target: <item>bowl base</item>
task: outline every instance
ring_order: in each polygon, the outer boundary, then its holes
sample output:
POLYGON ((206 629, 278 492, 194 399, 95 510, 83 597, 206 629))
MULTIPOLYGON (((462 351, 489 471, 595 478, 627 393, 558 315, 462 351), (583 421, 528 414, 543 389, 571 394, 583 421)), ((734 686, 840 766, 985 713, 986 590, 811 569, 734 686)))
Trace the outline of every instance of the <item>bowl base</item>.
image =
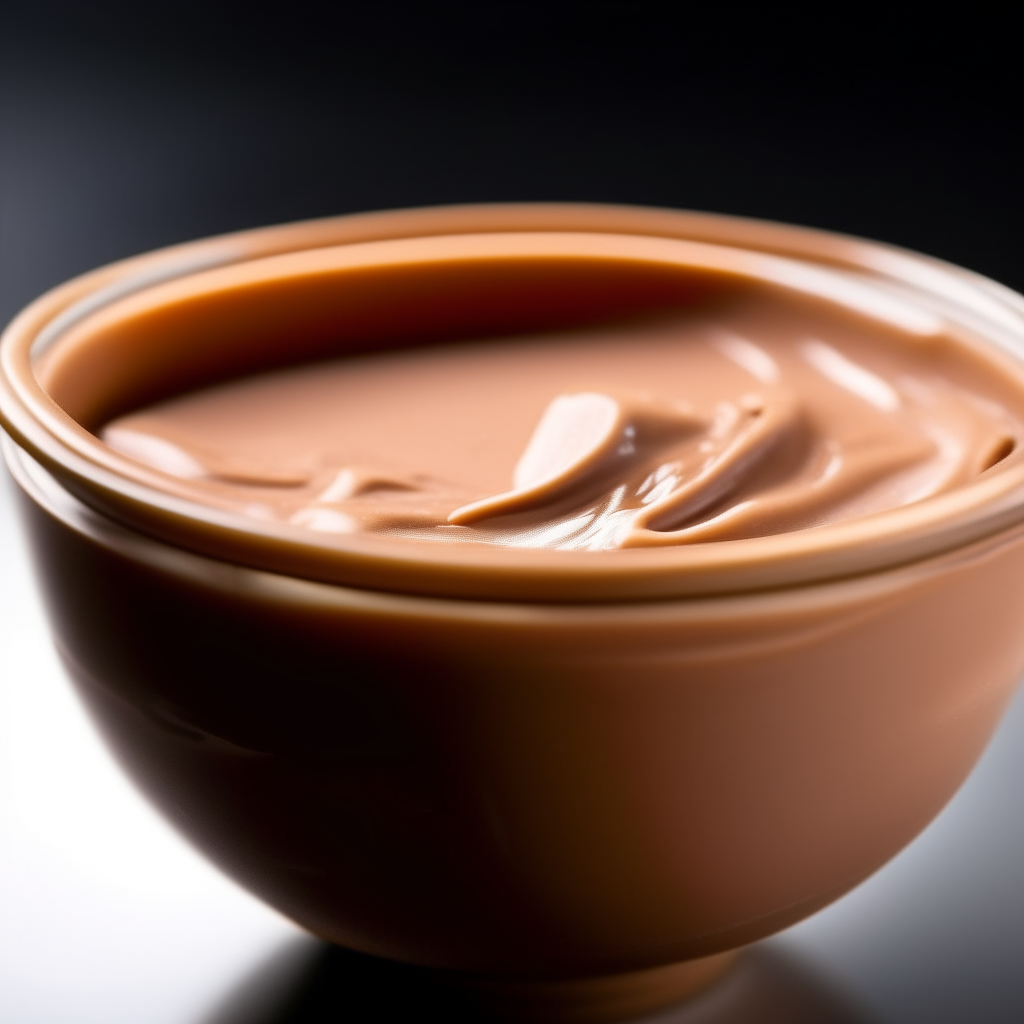
POLYGON ((493 1020, 529 1024, 609 1024, 642 1016, 681 1002, 709 987, 726 973, 741 951, 733 950, 711 956, 639 971, 583 978, 539 980, 468 974, 448 975, 443 983, 458 988, 493 1020))

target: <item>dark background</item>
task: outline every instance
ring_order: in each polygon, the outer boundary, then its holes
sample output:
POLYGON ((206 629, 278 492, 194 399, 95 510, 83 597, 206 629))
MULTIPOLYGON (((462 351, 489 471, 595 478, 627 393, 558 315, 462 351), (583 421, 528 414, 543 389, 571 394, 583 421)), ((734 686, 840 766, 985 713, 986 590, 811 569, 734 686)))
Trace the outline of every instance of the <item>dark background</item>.
POLYGON ((787 10, 761 6, 634 3, 536 6, 525 4, 343 3, 321 9, 299 3, 89 2, 0 0, 0 317, 4 319, 43 288, 104 261, 196 236, 298 218, 409 205, 502 200, 586 200, 693 208, 784 220, 881 239, 943 257, 1024 289, 1020 239, 1024 210, 1020 194, 1021 64, 1011 28, 992 19, 902 20, 890 10, 858 4, 787 10))
MULTIPOLYGON (((309 5, 0 0, 0 322, 48 286, 109 260, 199 236, 293 219, 392 207, 475 201, 582 200, 691 208, 777 219, 881 239, 957 262, 1024 291, 1021 179, 1022 71, 1012 27, 966 14, 915 20, 862 4, 796 9, 637 3, 539 6, 493 2, 466 8, 428 2, 309 5)), ((867 932, 879 950, 856 978, 893 1009, 887 1021, 1011 1022, 1024 1010, 1019 759, 1006 738, 949 817, 911 853, 921 864, 894 868, 891 890, 877 883, 867 932)), ((372 976, 332 953, 286 1021, 327 1020, 309 1008, 336 976, 372 976)), ((382 986, 401 995, 402 981, 389 975, 382 986)), ((817 1007, 809 1019, 847 1019, 817 1007)), ((790 976, 773 968, 771 985, 790 976)))

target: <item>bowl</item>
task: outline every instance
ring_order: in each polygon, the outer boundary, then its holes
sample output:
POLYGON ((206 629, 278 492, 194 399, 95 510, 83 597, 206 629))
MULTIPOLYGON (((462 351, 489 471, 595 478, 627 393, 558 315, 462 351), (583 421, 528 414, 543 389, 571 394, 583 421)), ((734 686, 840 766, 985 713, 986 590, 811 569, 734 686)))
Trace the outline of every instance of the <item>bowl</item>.
POLYGON ((824 233, 707 215, 588 206, 457 207, 354 216, 227 236, 125 261, 73 281, 38 300, 10 325, 0 349, 0 401, 6 462, 16 482, 59 653, 85 702, 124 767, 176 827, 230 876, 308 930, 343 947, 436 969, 501 1015, 538 1020, 609 1020, 653 1010, 712 982, 737 950, 810 915, 866 879, 926 827, 970 772, 1009 701, 1024 664, 1024 462, 1010 457, 970 485, 905 507, 812 530, 684 548, 606 552, 476 551, 361 535, 323 537, 198 505, 158 475, 103 446, 92 431, 114 413, 212 381, 340 351, 386 349, 411 330, 425 343, 641 310, 676 293, 679 269, 721 265, 827 301, 880 304, 912 325, 940 318, 1012 375, 1024 336, 1024 300, 987 280, 917 255, 824 233))

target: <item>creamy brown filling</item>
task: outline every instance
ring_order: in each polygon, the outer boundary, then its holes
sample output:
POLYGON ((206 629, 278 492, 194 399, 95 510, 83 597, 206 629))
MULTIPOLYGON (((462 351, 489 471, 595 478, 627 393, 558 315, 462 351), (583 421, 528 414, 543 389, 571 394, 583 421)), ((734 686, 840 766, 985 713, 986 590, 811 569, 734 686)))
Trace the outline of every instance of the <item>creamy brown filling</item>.
POLYGON ((979 357, 945 336, 923 339, 822 304, 755 288, 716 308, 598 328, 367 355, 276 371, 172 399, 114 420, 100 434, 112 448, 168 475, 169 487, 206 504, 327 533, 382 532, 420 542, 469 542, 537 548, 597 550, 748 538, 813 527, 904 505, 961 486, 1017 450, 1024 435, 1023 398, 979 357))

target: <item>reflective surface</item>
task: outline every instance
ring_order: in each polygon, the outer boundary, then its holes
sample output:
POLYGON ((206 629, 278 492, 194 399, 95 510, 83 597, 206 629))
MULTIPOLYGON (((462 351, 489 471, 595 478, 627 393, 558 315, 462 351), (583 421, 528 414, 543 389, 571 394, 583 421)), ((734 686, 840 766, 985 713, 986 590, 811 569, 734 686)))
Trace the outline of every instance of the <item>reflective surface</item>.
MULTIPOLYGON (((468 1024, 490 1020, 460 998, 438 986, 428 974, 336 949, 320 949, 291 947, 262 966, 275 981, 261 985, 248 978, 203 1024, 331 1024, 345 1019, 367 1024, 389 1024, 393 1021, 423 1019, 468 1024)), ((773 948, 761 948, 746 955, 728 977, 686 1005, 641 1018, 645 1024, 868 1024, 874 1019, 846 993, 842 992, 798 959, 773 948)))

